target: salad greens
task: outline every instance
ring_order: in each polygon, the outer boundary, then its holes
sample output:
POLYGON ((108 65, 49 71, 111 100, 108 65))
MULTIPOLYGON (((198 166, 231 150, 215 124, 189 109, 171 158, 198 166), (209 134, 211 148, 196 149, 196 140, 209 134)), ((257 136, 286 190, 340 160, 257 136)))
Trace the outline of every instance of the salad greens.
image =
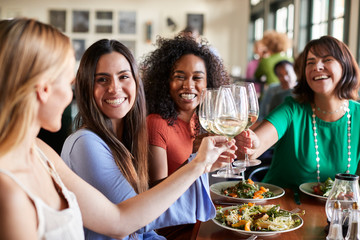
POLYGON ((234 186, 223 189, 222 192, 225 196, 228 196, 238 198, 260 199, 274 197, 274 193, 265 188, 264 187, 254 183, 251 179, 246 179, 248 180, 242 180, 234 186))
POLYGON ((215 219, 223 225, 242 230, 249 231, 278 231, 287 230, 295 227, 301 224, 301 218, 294 219, 293 216, 300 214, 293 213, 283 210, 281 210, 279 205, 256 205, 253 203, 249 203, 247 204, 240 205, 232 209, 224 209, 221 207, 218 208, 217 213, 215 219))

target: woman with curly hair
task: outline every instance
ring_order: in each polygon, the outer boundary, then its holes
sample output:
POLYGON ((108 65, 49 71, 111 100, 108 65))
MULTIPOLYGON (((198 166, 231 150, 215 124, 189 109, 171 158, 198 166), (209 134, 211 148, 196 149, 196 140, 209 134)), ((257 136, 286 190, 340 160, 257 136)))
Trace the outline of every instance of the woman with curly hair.
POLYGON ((267 86, 274 83, 278 83, 279 85, 279 80, 274 72, 274 68, 277 63, 283 60, 287 60, 288 61, 293 62, 292 58, 287 56, 286 51, 291 47, 291 43, 286 34, 277 32, 273 30, 270 30, 265 32, 262 39, 261 38, 261 43, 265 45, 267 52, 268 57, 265 57, 261 59, 255 73, 255 77, 258 79, 264 80, 267 86))
POLYGON ((200 95, 203 88, 215 88, 221 85, 229 82, 229 78, 220 59, 210 51, 209 46, 203 38, 198 44, 192 37, 178 35, 172 39, 159 38, 157 41, 158 48, 147 56, 140 66, 142 71, 148 109, 148 115, 147 120, 150 150, 149 159, 149 176, 152 183, 168 176, 181 166, 190 156, 193 152, 193 142, 199 131, 200 126, 195 109, 196 110, 200 102, 200 95))
MULTIPOLYGON (((179 35, 172 39, 167 39, 161 38, 157 39, 157 44, 158 48, 149 54, 145 59, 140 66, 142 71, 148 109, 147 123, 149 139, 149 173, 150 183, 153 184, 171 174, 183 164, 184 164, 193 152, 193 143, 199 132, 200 125, 197 117, 196 110, 200 102, 200 95, 203 88, 216 88, 223 84, 228 83, 229 79, 222 62, 210 49, 205 40, 201 39, 197 42, 190 36, 183 36, 179 35)), ((157 230, 160 234, 167 237, 167 239, 191 239, 187 234, 191 234, 193 224, 186 225, 157 230)))

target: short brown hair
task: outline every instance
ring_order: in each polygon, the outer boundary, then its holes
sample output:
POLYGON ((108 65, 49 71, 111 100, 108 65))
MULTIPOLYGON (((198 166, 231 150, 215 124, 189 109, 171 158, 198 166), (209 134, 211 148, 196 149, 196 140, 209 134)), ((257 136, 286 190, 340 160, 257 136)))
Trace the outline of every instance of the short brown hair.
POLYGON ((342 42, 331 36, 324 36, 320 38, 310 41, 306 46, 302 54, 299 57, 301 58, 295 63, 299 64, 298 69, 298 83, 294 90, 297 99, 301 102, 313 102, 314 98, 314 92, 309 86, 306 80, 305 70, 306 66, 306 60, 309 52, 311 51, 316 57, 322 57, 326 55, 330 55, 336 59, 341 64, 343 71, 341 79, 334 90, 339 99, 350 99, 357 100, 359 84, 359 68, 355 59, 346 45, 342 42))

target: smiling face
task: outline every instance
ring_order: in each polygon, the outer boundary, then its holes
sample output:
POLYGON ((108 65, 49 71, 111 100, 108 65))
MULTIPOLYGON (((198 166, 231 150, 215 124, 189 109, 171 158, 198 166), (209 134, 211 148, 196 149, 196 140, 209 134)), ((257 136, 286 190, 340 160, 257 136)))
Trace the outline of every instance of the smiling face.
POLYGON ((286 64, 282 64, 276 67, 275 72, 280 82, 282 89, 288 89, 293 88, 296 84, 296 75, 294 71, 293 66, 289 63, 284 63, 286 64))
POLYGON ((113 52, 101 56, 98 61, 95 74, 94 93, 94 97, 97 105, 104 115, 110 118, 115 125, 122 120, 122 119, 130 110, 134 104, 136 96, 136 84, 131 69, 130 65, 126 58, 121 54, 117 52, 113 52))
POLYGON ((339 82, 342 76, 343 71, 340 63, 333 57, 327 54, 321 57, 313 54, 311 50, 308 53, 306 60, 306 66, 305 71, 307 83, 308 83, 310 87, 315 93, 315 94, 330 95, 334 94, 334 90, 339 82))
POLYGON ((188 54, 183 56, 175 63, 173 71, 170 77, 170 94, 180 114, 187 113, 192 115, 196 108, 200 102, 200 96, 202 89, 206 88, 207 84, 207 75, 205 63, 203 59, 192 54, 188 54))

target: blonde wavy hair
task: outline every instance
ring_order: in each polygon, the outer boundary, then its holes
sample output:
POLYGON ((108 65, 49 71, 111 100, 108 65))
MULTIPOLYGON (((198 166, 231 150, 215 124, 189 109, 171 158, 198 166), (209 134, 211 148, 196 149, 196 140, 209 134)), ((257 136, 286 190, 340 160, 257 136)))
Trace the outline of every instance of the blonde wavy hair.
POLYGON ((285 33, 281 33, 273 30, 269 30, 265 32, 264 33, 263 37, 261 41, 267 48, 271 53, 278 53, 283 52, 287 50, 292 46, 292 42, 291 41, 285 33))
POLYGON ((51 26, 32 19, 21 18, 21 19, 4 20, 0 21, 0 114, 0 156, 8 152, 22 141, 33 122, 38 109, 36 87, 42 81, 47 81, 51 82, 55 81, 68 65, 69 54, 73 51, 69 38, 51 26))

